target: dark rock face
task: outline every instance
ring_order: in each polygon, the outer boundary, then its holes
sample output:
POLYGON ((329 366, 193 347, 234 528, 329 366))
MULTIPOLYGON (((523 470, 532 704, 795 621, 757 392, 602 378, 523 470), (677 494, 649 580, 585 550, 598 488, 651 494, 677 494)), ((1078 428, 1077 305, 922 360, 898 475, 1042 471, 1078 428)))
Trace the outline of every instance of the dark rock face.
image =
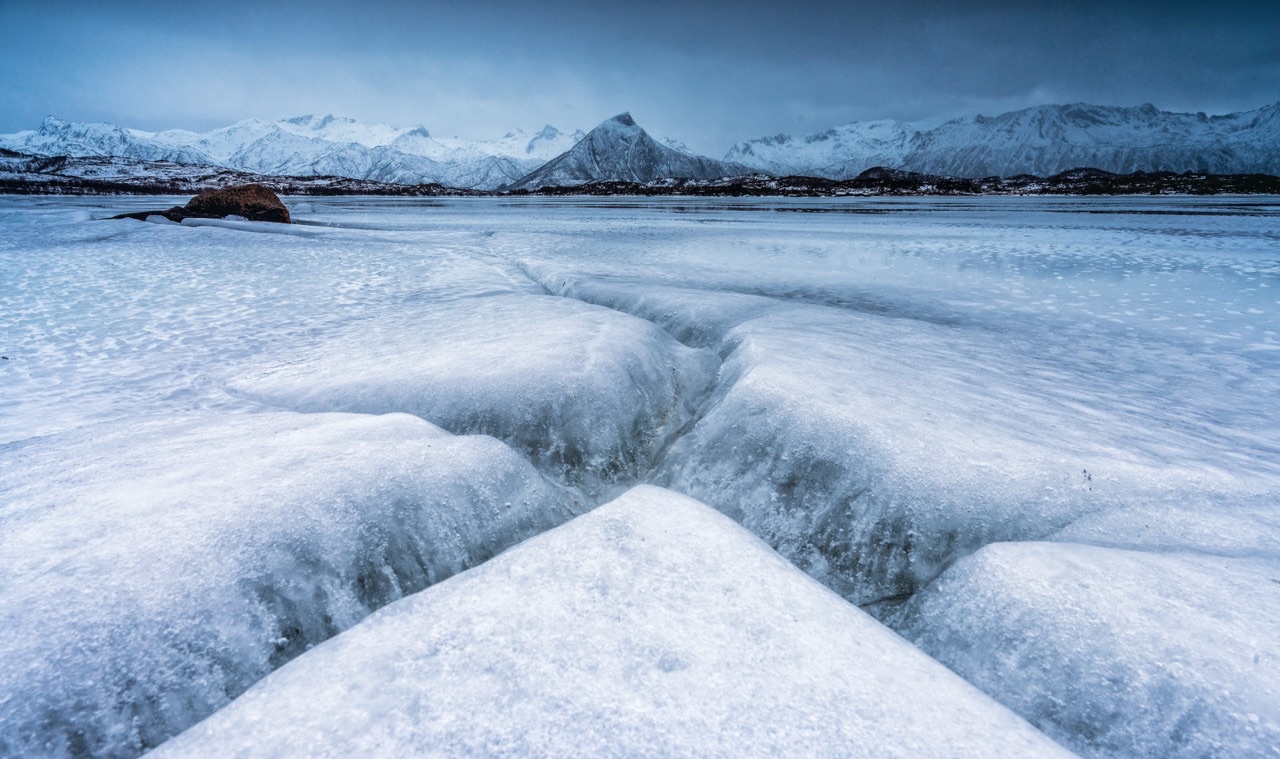
POLYGON ((662 178, 710 180, 750 173, 745 167, 685 153, 660 144, 638 126, 629 113, 623 113, 600 124, 569 150, 511 184, 509 188, 513 190, 581 185, 593 182, 647 182, 662 178))
POLYGON ((276 194, 262 185, 251 184, 233 187, 199 194, 186 205, 188 215, 223 217, 230 215, 237 215, 252 221, 264 221, 291 224, 289 211, 276 194))
POLYGON ((262 221, 289 224, 291 219, 288 209, 274 192, 262 185, 248 184, 200 193, 183 207, 176 206, 164 211, 145 211, 119 215, 111 218, 118 219, 128 218, 142 220, 154 215, 164 216, 172 221, 180 222, 185 218, 223 218, 234 215, 252 221, 262 221))

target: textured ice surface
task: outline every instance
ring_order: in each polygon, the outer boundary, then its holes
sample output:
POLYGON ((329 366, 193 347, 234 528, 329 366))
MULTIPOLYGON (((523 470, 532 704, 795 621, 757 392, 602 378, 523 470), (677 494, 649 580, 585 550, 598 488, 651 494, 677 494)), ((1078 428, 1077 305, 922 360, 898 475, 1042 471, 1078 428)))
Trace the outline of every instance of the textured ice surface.
POLYGON ((293 358, 230 383, 232 392, 300 411, 410 412, 455 432, 484 432, 504 440, 524 452, 545 472, 593 491, 614 481, 630 482, 650 470, 659 447, 686 422, 713 377, 718 363, 712 354, 687 348, 647 321, 570 299, 542 295, 479 298, 418 309, 404 318, 385 319, 337 334, 306 356, 293 358))
POLYGON ((993 540, 1041 536, 1074 518, 1111 508, 1148 506, 1193 498, 1213 503, 1264 493, 1274 486, 1274 464, 1262 458, 1242 466, 1240 439, 1234 432, 1186 428, 1180 409, 1141 385, 1161 378, 1096 372, 1056 357, 1048 339, 1030 349, 1004 333, 806 307, 746 322, 728 333, 729 354, 720 388, 697 425, 670 449, 657 481, 718 505, 834 588, 860 602, 909 593, 934 576, 947 561, 993 540))
POLYGON ((868 603, 929 652, 1051 734, 1084 753, 1099 755, 1251 755, 1275 750, 1275 611, 1280 593, 1280 360, 1280 264, 1274 200, 1124 201, 1097 202, 918 206, 871 204, 795 223, 743 215, 717 232, 650 232, 642 255, 615 241, 607 262, 575 249, 525 257, 523 267, 551 290, 641 315, 691 343, 717 348, 725 360, 717 388, 655 472, 652 480, 715 504, 846 597, 868 603), (1111 547, 1045 546, 1039 560, 1011 541, 1041 538, 1111 547), (903 610, 891 602, 925 588, 903 610))
POLYGON ((1200 553, 1148 552, 1059 543, 1029 542, 991 545, 967 557, 896 612, 895 626, 929 653, 1054 736, 1092 756, 1272 756, 1280 746, 1280 562, 1280 558, 1231 558, 1200 553))
POLYGON ((455 437, 412 416, 264 413, 260 414, 198 414, 107 423, 4 447, 0 481, 0 654, 0 753, 6 756, 73 755, 133 756, 206 716, 283 662, 353 624, 378 607, 478 563, 519 541, 570 518, 576 504, 501 442, 482 436, 455 437))
POLYGON ((655 472, 654 481, 701 499, 732 515, 815 576, 855 601, 868 602, 910 594, 955 558, 994 540, 1044 537, 1075 519, 1119 510, 1222 509, 1244 501, 1274 505, 1280 482, 1280 429, 1273 399, 1280 397, 1275 324, 1280 263, 1265 252, 1276 234, 1264 223, 1215 205, 1148 217, 1132 201, 1074 206, 1096 214, 1061 214, 1053 203, 973 216, 958 203, 930 207, 939 221, 890 204, 843 208, 877 213, 810 215, 793 224, 748 213, 722 231, 648 232, 643 254, 614 240, 607 259, 578 250, 524 257, 523 268, 550 290, 644 316, 689 343, 716 348, 726 360, 716 390, 655 472))
POLYGON ((626 756, 1011 756, 1068 755, 1062 749, 867 616, 800 573, 746 531, 707 507, 668 491, 642 486, 550 533, 540 536, 477 568, 391 606, 275 673, 228 707, 160 749, 158 756, 553 755, 626 756))
POLYGON ((412 236, 380 231, 300 226, 318 235, 308 238, 254 233, 225 228, 143 224, 129 220, 93 221, 117 212, 171 206, 185 198, 128 198, 107 200, 5 202, 0 214, 0 356, 0 383, 0 442, 27 438, 85 424, 140 414, 253 409, 261 406, 225 392, 227 381, 251 368, 322 345, 329 335, 386 318, 401 318, 432 302, 520 292, 542 292, 520 273, 510 277, 483 255, 483 235, 476 232, 426 232, 412 236))
POLYGON ((1274 713, 1254 706, 1270 671, 1265 646, 1248 647, 1246 635, 1274 628, 1277 583, 1262 579, 1280 544, 1280 209, 1271 198, 784 200, 398 200, 289 198, 306 239, 236 229, 92 221, 92 217, 172 205, 169 199, 0 199, 0 472, 54 498, 63 485, 27 478, 26 450, 58 451, 96 429, 123 432, 140 416, 231 419, 277 409, 407 410, 453 426, 498 433, 587 504, 636 478, 696 496, 742 523, 816 578, 894 624, 998 698, 1083 753, 1158 754, 1220 744, 1235 753, 1264 753, 1274 713), (1078 570, 1090 592, 1045 586, 1087 550, 1098 565, 1078 570), (962 614, 981 597, 993 599, 988 614, 962 614), (1176 654, 1177 677, 1155 677, 1176 654), (1107 667, 1144 676, 1097 677, 1107 667), (571 462, 604 466, 594 475, 571 462))

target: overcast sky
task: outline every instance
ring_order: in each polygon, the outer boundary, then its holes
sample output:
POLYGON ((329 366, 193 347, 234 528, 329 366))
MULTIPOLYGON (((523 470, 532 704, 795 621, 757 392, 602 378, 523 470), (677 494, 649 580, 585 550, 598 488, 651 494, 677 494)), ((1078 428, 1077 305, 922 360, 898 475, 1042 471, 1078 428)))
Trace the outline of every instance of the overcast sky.
POLYGON ((651 133, 683 140, 697 151, 720 157, 735 141, 781 132, 812 132, 856 120, 991 114, 1044 103, 1153 104, 1167 110, 1225 113, 1280 102, 1280 1, 1199 3, 1031 2, 882 2, 582 2, 571 0, 412 2, 84 2, 0 0, 0 133, 33 128, 49 113, 72 121, 106 121, 143 129, 205 129, 252 117, 273 119, 309 113, 329 113, 400 126, 422 124, 438 135, 492 139, 515 127, 589 128, 620 111, 629 111, 651 133))

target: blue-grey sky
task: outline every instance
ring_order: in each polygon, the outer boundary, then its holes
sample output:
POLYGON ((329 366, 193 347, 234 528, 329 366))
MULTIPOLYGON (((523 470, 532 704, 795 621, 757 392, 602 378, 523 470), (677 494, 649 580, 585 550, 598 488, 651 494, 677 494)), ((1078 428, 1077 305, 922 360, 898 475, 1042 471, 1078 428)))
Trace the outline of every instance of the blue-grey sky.
POLYGON ((599 1, 299 2, 76 2, 0 0, 0 133, 33 128, 49 113, 73 121, 106 121, 144 129, 205 129, 252 117, 273 119, 309 113, 329 113, 400 126, 423 124, 438 135, 491 139, 515 127, 585 128, 626 109, 653 134, 681 139, 700 152, 718 156, 737 140, 782 132, 811 132, 856 120, 990 114, 1043 103, 1155 104, 1163 109, 1223 113, 1280 102, 1280 2, 935 2, 926 1, 834 2, 599 1))

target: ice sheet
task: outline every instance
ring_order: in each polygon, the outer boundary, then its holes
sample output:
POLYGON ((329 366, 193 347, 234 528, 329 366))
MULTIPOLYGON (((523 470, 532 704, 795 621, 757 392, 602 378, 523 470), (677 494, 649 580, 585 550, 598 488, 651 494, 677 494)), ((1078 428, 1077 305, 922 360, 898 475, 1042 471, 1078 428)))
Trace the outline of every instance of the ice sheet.
POLYGON ((948 562, 993 540, 1045 537, 1075 519, 1117 510, 1227 509, 1244 502, 1274 504, 1280 487, 1280 426, 1272 399, 1280 397, 1272 318, 1280 319, 1273 285, 1280 284, 1280 267, 1267 245, 1277 237, 1247 206, 1162 207, 1149 215, 1134 201, 1077 202, 1070 214, 1054 204, 1034 203, 1019 211, 952 204, 927 206, 845 205, 792 222, 742 212, 732 225, 714 215, 732 206, 698 209, 711 230, 647 229, 644 246, 623 244, 631 230, 617 221, 616 239, 546 252, 516 252, 523 270, 551 291, 643 316, 684 341, 716 349, 726 360, 718 385, 693 427, 673 445, 651 479, 720 507, 827 584, 860 603, 907 595, 937 574, 948 562))
POLYGON ((513 451, 491 437, 455 437, 415 417, 285 413, 203 414, 121 420, 4 447, 0 481, 0 704, 0 754, 7 756, 132 756, 212 713, 271 670, 386 604, 493 556, 506 547, 568 519, 581 505, 545 480, 513 451))
POLYGON ((211 228, 91 220, 120 212, 172 206, 186 198, 150 198, 5 201, 12 210, 0 219, 0 342, 0 383, 0 442, 19 440, 87 424, 141 414, 218 410, 236 411, 259 407, 226 392, 227 381, 249 369, 322 345, 329 334, 388 317, 410 315, 425 304, 496 294, 542 292, 522 275, 508 275, 481 248, 486 237, 476 231, 420 231, 412 236, 391 232, 305 227, 319 235, 308 239, 211 228))
MULTIPOLYGON (((982 596, 1000 573, 951 574, 1015 541, 1054 541, 1105 549, 1097 575, 1134 572, 1110 584, 1117 596, 1079 595, 1080 609, 1112 620, 1116 636, 1065 654, 1050 635, 1031 642, 1011 662, 965 652, 966 676, 1052 730, 1055 723, 1037 708, 1036 657, 1084 664, 1052 670, 1057 689, 1079 704, 1130 704, 1131 711, 1076 712, 1061 735, 1081 751, 1106 753, 1105 745, 1176 748, 1224 734, 1244 702, 1227 700, 1186 724, 1161 721, 1159 706, 1219 688, 1242 694, 1261 692, 1234 654, 1215 653, 1213 636, 1159 638, 1159 645, 1121 645, 1153 620, 1205 631, 1219 604, 1164 608, 1150 583, 1220 588, 1247 601, 1271 586, 1238 582, 1240 567, 1275 560, 1280 534, 1280 210, 1274 198, 1214 198, 854 200, 542 200, 288 199, 293 215, 314 238, 246 234, 238 230, 92 221, 97 216, 171 205, 186 199, 0 199, 0 470, 27 467, 17 455, 39 437, 146 416, 252 415, 269 406, 249 385, 299 369, 272 401, 287 404, 323 391, 333 404, 387 401, 425 415, 490 409, 481 427, 505 436, 544 469, 571 440, 635 465, 610 473, 604 488, 571 465, 557 474, 589 500, 639 479, 684 490, 734 517, 815 577, 895 623, 898 608, 929 608, 903 630, 920 637, 949 630, 948 612, 982 596), (1185 645, 1184 690, 1157 678, 1106 681, 1089 675, 1097 661, 1148 670, 1185 645), (1184 571, 1160 562, 1184 555, 1224 561, 1184 571), (1143 728, 1110 745, 1118 716, 1143 728), (713 373, 712 355, 722 362, 705 396, 695 389, 713 373)), ((1017 641, 1038 593, 1035 576, 1061 557, 1007 562, 1031 578, 980 621, 991 640, 1017 641)), ((1266 598, 1241 608, 1222 636, 1274 624, 1266 598)), ((1269 732, 1235 733, 1238 753, 1262 753, 1269 732)), ((1074 636, 1074 617, 1044 617, 1040 624, 1074 636)))
POLYGON ((868 617, 797 571, 742 528, 703 505, 658 488, 640 487, 561 528, 531 540, 482 566, 399 602, 275 673, 228 707, 161 748, 155 756, 368 756, 372 755, 635 756, 1067 756, 1066 752, 868 617))
POLYGON ((1033 353, 1004 333, 803 307, 747 321, 728 334, 729 354, 719 387, 698 423, 672 446, 656 474, 656 481, 705 500, 733 516, 820 579, 860 603, 909 594, 956 557, 992 541, 1044 536, 1077 518, 1107 510, 1192 501, 1216 506, 1275 493, 1276 465, 1260 451, 1246 458, 1250 438, 1224 426, 1193 423, 1148 386, 1164 379, 1145 366, 1129 376, 1095 372, 1056 357, 1047 339, 1033 353))
POLYGON ((1231 558, 1193 553, 1153 553, 1071 544, 1034 542, 991 545, 962 560, 895 614, 895 626, 930 654, 1061 741, 1090 756, 1269 756, 1280 744, 1280 639, 1280 558, 1231 558))

